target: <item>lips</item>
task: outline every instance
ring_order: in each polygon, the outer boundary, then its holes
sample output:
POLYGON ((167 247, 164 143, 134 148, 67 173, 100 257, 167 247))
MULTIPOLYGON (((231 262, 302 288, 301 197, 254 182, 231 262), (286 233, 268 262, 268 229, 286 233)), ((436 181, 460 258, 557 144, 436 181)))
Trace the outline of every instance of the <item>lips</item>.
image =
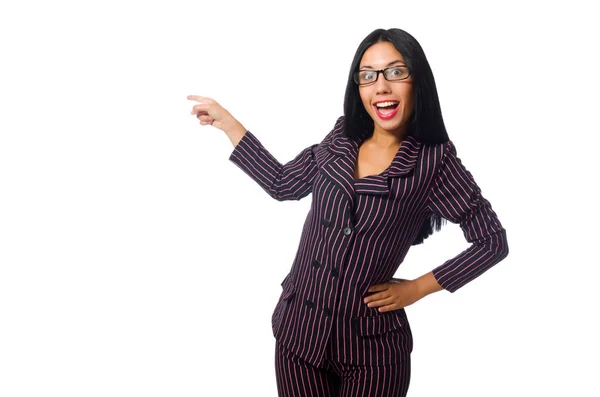
POLYGON ((392 118, 398 113, 399 107, 399 103, 398 101, 388 100, 383 100, 385 101, 380 101, 376 102, 373 106, 378 117, 382 119, 383 120, 388 120, 392 118), (382 108, 377 107, 378 102, 379 103, 390 103, 390 104, 394 103, 397 107, 393 108, 390 106, 382 108))

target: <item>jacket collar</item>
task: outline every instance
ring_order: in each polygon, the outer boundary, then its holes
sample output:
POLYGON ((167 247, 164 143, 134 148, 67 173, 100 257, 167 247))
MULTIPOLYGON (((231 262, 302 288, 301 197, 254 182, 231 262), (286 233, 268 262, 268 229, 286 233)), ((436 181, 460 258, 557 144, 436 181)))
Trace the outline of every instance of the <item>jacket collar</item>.
MULTIPOLYGON (((383 174, 384 176, 395 177, 407 174, 415 167, 422 144, 422 143, 412 136, 408 136, 403 141, 400 147, 392 161, 390 166, 383 174)), ((342 134, 338 134, 332 141, 328 147, 331 152, 338 156, 349 156, 355 164, 358 154, 358 150, 365 138, 350 138, 342 134)), ((356 182, 362 181, 362 178, 356 182)))
POLYGON ((364 195, 374 195, 385 196, 389 194, 393 178, 408 174, 415 166, 423 143, 412 137, 405 138, 388 168, 380 174, 368 176, 355 180, 354 175, 355 167, 358 156, 358 150, 365 138, 350 138, 340 134, 333 138, 331 142, 327 147, 332 154, 332 160, 325 163, 321 169, 323 175, 337 187, 347 199, 352 208, 355 203, 355 194, 364 195))

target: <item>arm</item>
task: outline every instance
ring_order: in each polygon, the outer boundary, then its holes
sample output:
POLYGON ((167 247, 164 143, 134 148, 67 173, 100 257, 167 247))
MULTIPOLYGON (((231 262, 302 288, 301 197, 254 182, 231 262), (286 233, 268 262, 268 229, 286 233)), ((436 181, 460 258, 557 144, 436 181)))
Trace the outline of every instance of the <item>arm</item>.
POLYGON ((268 152, 257 138, 248 130, 241 138, 228 158, 260 185, 270 196, 279 201, 288 200, 298 200, 308 195, 312 190, 312 182, 317 173, 317 165, 315 159, 315 151, 321 145, 328 144, 336 132, 340 131, 342 124, 340 116, 333 128, 320 144, 314 144, 304 149, 292 160, 282 165, 275 157, 268 152))
POLYGON ((291 161, 282 166, 263 146, 255 136, 251 133, 225 109, 218 103, 214 99, 197 95, 189 95, 187 99, 201 102, 193 106, 191 113, 197 117, 203 126, 210 125, 225 132, 234 147, 229 159, 237 165, 263 188, 269 195, 278 200, 298 200, 306 196, 311 192, 313 180, 317 173, 317 165, 315 159, 315 149, 321 145, 328 144, 336 132, 340 131, 343 125, 343 116, 338 119, 333 129, 320 144, 315 144, 305 149, 291 161))
POLYGON ((420 277, 420 288, 425 295, 439 289, 432 281, 432 275, 440 287, 449 291, 454 292, 486 271, 506 257, 509 251, 505 231, 491 205, 481 194, 480 190, 469 171, 462 164, 460 160, 456 155, 456 148, 450 140, 446 144, 442 163, 429 198, 428 208, 451 222, 460 224, 462 230, 466 239, 471 245, 468 249, 434 269, 431 273, 420 277))

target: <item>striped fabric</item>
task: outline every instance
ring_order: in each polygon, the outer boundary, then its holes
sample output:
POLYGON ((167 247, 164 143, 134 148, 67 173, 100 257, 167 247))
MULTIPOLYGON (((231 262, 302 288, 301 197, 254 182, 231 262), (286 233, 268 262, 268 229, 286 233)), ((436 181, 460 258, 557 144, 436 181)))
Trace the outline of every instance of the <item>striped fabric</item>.
POLYGON ((289 273, 281 283, 283 290, 272 316, 272 326, 275 339, 290 351, 313 365, 321 365, 329 343, 333 358, 341 363, 361 365, 381 365, 402 361, 412 350, 412 334, 404 309, 381 313, 375 308, 370 308, 362 301, 371 285, 387 282, 393 277, 419 232, 422 223, 434 213, 460 225, 471 247, 433 270, 436 279, 444 289, 454 292, 477 277, 509 254, 505 231, 488 201, 483 197, 472 176, 462 164, 451 141, 437 145, 426 145, 411 137, 405 139, 389 167, 381 173, 354 180, 354 171, 361 140, 343 135, 343 115, 321 143, 308 147, 286 164, 280 164, 249 130, 234 148, 229 158, 276 200, 298 200, 312 193, 312 203, 303 228, 297 252, 289 273))
POLYGON ((363 366, 340 363, 334 360, 325 359, 323 367, 315 367, 290 352, 278 343, 275 345, 275 366, 278 396, 283 397, 377 397, 406 397, 410 383, 411 371, 411 363, 409 355, 403 360, 392 364, 375 366, 363 366))

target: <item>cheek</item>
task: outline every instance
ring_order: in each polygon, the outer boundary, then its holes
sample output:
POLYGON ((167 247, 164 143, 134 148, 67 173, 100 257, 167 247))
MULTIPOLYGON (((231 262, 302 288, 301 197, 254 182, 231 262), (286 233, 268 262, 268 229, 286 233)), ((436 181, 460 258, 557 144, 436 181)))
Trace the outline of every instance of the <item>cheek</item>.
POLYGON ((411 88, 406 90, 404 90, 401 94, 402 100, 405 104, 404 108, 410 112, 411 112, 414 106, 414 100, 411 88))
POLYGON ((361 100, 366 111, 369 112, 372 110, 370 104, 369 95, 363 90, 361 90, 359 91, 361 100))

